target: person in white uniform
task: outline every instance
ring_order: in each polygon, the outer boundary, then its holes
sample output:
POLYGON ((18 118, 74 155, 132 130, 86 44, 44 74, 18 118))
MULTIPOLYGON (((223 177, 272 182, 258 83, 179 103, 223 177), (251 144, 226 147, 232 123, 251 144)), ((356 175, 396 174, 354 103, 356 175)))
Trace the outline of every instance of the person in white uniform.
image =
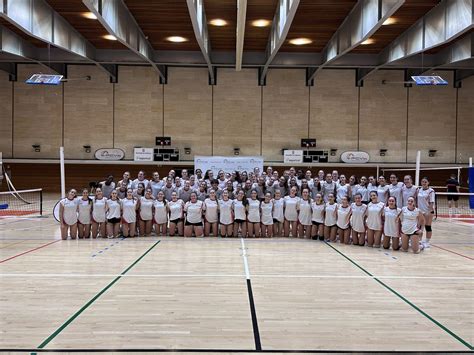
POLYGON ((138 199, 133 196, 133 191, 130 187, 127 191, 126 197, 120 201, 122 206, 122 233, 125 238, 130 237, 135 237, 137 228, 137 219, 138 199))
POLYGON ((240 232, 241 237, 246 237, 247 233, 247 209, 248 202, 245 196, 245 192, 243 190, 239 190, 235 200, 233 200, 234 224, 234 231, 233 236, 238 237, 240 232))
POLYGON ((312 220, 311 201, 309 188, 303 188, 301 198, 299 199, 297 207, 298 211, 298 237, 307 239, 311 239, 312 220))
POLYGON ((252 191, 250 195, 250 199, 248 199, 247 212, 247 229, 248 237, 260 237, 260 223, 261 219, 260 214, 260 201, 258 198, 258 192, 256 189, 252 189, 252 191))
POLYGON ((171 194, 171 199, 168 203, 169 219, 169 235, 172 236, 176 235, 181 236, 183 235, 183 224, 184 208, 185 204, 182 200, 178 198, 178 194, 175 190, 171 194))
POLYGON ((396 174, 391 174, 390 177, 389 191, 389 195, 395 197, 397 204, 397 208, 402 208, 403 206, 403 197, 402 188, 404 184, 402 182, 398 182, 398 178, 396 174))
POLYGON ((164 187, 164 183, 160 176, 158 172, 153 172, 152 178, 153 179, 149 181, 147 188, 151 188, 153 197, 156 198, 159 191, 164 187))
POLYGON ((106 200, 107 211, 106 215, 107 219, 107 238, 113 238, 118 237, 120 232, 120 224, 122 215, 121 212, 121 204, 118 198, 118 194, 116 190, 111 191, 111 198, 106 200))
POLYGON ((350 244, 351 227, 350 229, 351 206, 349 204, 349 196, 343 196, 340 203, 337 207, 337 223, 339 239, 341 244, 350 244))
POLYGON ((158 236, 162 236, 167 235, 168 210, 168 206, 167 202, 164 198, 164 193, 161 191, 159 191, 155 200, 153 204, 154 210, 154 214, 155 232, 158 236))
POLYGON ((204 200, 204 205, 203 207, 205 212, 204 217, 205 217, 204 234, 206 236, 210 236, 211 232, 214 237, 218 237, 218 201, 216 195, 216 191, 212 187, 209 191, 209 197, 204 200))
POLYGON ((429 186, 429 181, 427 177, 424 177, 421 181, 421 188, 417 189, 416 201, 418 208, 423 214, 425 222, 426 237, 424 243, 420 240, 425 248, 430 248, 430 242, 432 235, 432 222, 434 214, 435 195, 435 191, 429 186))
POLYGON ((153 205, 154 201, 152 189, 148 187, 145 191, 145 196, 140 197, 139 202, 139 230, 141 236, 147 236, 151 235, 153 224, 153 205))
POLYGON ((325 241, 328 242, 335 242, 337 234, 337 206, 334 193, 328 193, 328 201, 325 205, 324 233, 325 241))
POLYGON ((264 200, 261 204, 261 233, 262 237, 267 237, 271 238, 273 235, 273 208, 274 204, 272 198, 272 192, 266 192, 264 200))
POLYGON ((61 238, 65 241, 68 237, 68 231, 69 231, 71 239, 76 239, 77 235, 78 209, 78 201, 76 198, 76 190, 72 189, 68 192, 67 196, 60 201, 60 208, 59 212, 61 227, 61 238))
POLYGON ((299 199, 297 196, 297 187, 293 186, 290 190, 289 195, 284 197, 284 236, 289 238, 291 229, 291 236, 297 238, 297 230, 298 212, 297 207, 299 199))
POLYGON ((413 185, 413 180, 411 176, 410 175, 406 175, 405 177, 404 175, 404 186, 402 186, 402 188, 403 206, 407 206, 408 204, 408 198, 410 197, 414 197, 416 201, 416 199, 417 187, 413 185))
POLYGON ((196 237, 203 237, 203 226, 202 222, 203 208, 203 202, 197 199, 197 193, 193 192, 190 197, 190 201, 187 202, 184 207, 185 216, 184 237, 192 237, 193 233, 194 233, 196 237))
POLYGON ((412 249, 415 254, 419 253, 423 249, 423 245, 419 243, 422 238, 424 223, 424 218, 422 213, 416 206, 415 202, 415 198, 410 196, 407 200, 407 206, 403 207, 399 215, 399 219, 401 222, 402 244, 401 250, 405 252, 408 252, 410 241, 412 249))
POLYGON ((383 230, 382 217, 383 209, 385 205, 383 202, 378 202, 378 195, 377 191, 371 191, 370 196, 371 201, 368 205, 367 210, 367 246, 372 247, 379 248, 381 244, 382 228, 383 230))
POLYGON ((312 214, 312 230, 311 235, 313 240, 324 240, 324 230, 325 208, 325 204, 321 193, 317 193, 314 199, 311 204, 312 214))
POLYGON ((104 197, 101 189, 97 188, 95 191, 95 197, 93 198, 92 209, 92 238, 96 238, 100 236, 102 238, 106 238, 106 212, 107 208, 106 203, 107 199, 104 197))
POLYGON ((378 183, 377 189, 378 201, 382 203, 386 204, 387 200, 390 195, 390 188, 388 184, 387 186, 386 180, 384 176, 380 176, 378 180, 379 184, 378 183))
POLYGON ((91 233, 91 226, 92 200, 89 196, 89 192, 88 189, 83 189, 82 193, 82 197, 78 199, 78 234, 79 238, 89 238, 91 233))
POLYGON ((233 234, 233 223, 234 219, 233 212, 233 201, 229 197, 229 191, 225 189, 222 193, 222 199, 218 200, 219 214, 220 233, 221 237, 231 237, 233 234))
POLYGON ((388 204, 384 208, 382 216, 383 218, 383 249, 389 249, 391 244, 394 251, 399 250, 400 246, 400 222, 398 217, 402 209, 397 207, 397 199, 393 196, 388 197, 388 204))
POLYGON ((348 202, 349 200, 350 202, 352 193, 350 184, 346 182, 346 176, 342 174, 341 174, 339 178, 339 183, 336 188, 336 202, 339 204, 343 203, 342 202, 342 198, 344 197, 348 197, 348 202))
POLYGON ((283 232, 284 216, 284 199, 282 198, 282 194, 280 189, 277 186, 274 191, 273 208, 273 236, 277 237, 281 237, 283 232))
POLYGON ((351 204, 351 219, 352 239, 353 245, 365 246, 366 238, 366 231, 367 227, 366 225, 367 209, 367 205, 362 202, 362 196, 359 192, 354 195, 354 203, 351 204))
POLYGON ((367 184, 367 178, 364 176, 363 175, 360 179, 360 183, 355 186, 355 193, 359 193, 361 195, 361 199, 362 203, 367 205, 369 202, 369 192, 367 184))

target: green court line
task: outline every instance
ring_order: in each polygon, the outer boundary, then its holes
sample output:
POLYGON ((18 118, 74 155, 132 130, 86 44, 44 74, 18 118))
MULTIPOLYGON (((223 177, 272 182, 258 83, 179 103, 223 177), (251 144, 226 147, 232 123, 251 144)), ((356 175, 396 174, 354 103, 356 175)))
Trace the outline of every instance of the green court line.
POLYGON ((329 243, 325 242, 326 246, 327 245, 366 274, 370 276, 381 285, 390 291, 397 296, 402 300, 424 316, 439 327, 471 350, 474 350, 474 347, 470 343, 463 339, 452 331, 436 320, 417 306, 395 290, 380 280, 365 269, 356 262, 347 256, 329 243))
POLYGON ((65 322, 53 333, 38 346, 38 349, 41 349, 45 347, 58 335, 71 323, 84 311, 91 305, 103 294, 117 282, 124 275, 140 261, 161 241, 159 240, 154 244, 135 261, 118 276, 106 286, 75 313, 65 322))

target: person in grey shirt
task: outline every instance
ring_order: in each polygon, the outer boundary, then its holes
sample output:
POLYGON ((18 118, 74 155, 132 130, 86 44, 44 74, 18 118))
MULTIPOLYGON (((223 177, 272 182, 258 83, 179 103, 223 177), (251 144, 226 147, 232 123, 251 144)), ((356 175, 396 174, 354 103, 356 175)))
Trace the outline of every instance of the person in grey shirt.
POLYGON ((163 187, 161 191, 164 193, 165 198, 167 201, 171 201, 171 195, 173 192, 177 192, 175 187, 173 185, 173 181, 171 177, 167 177, 165 186, 163 187))
POLYGON ((113 180, 115 180, 114 179, 113 175, 108 175, 107 179, 106 180, 99 183, 103 193, 103 196, 110 199, 111 193, 115 188, 116 186, 113 180))
POLYGON ((332 174, 328 173, 326 176, 326 180, 325 181, 321 183, 321 191, 323 195, 324 202, 328 202, 328 198, 330 193, 336 195, 336 185, 337 185, 333 180, 332 174))
POLYGON ((184 186, 180 189, 178 191, 178 198, 182 200, 183 200, 184 203, 188 202, 190 199, 191 193, 195 190, 191 188, 189 179, 184 181, 184 186))
POLYGON ((123 199, 126 198, 127 194, 127 183, 126 181, 122 181, 119 185, 120 185, 119 189, 117 191, 117 196, 119 199, 123 199))
POLYGON ((287 195, 288 194, 288 190, 287 186, 288 186, 286 179, 283 175, 279 179, 278 183, 275 187, 275 191, 276 189, 280 190, 281 196, 283 197, 287 195))
POLYGON ((138 188, 138 183, 143 183, 146 189, 147 185, 148 187, 149 179, 148 181, 145 177, 145 172, 141 170, 140 170, 138 174, 136 179, 132 181, 132 186, 131 186, 134 190, 138 188))

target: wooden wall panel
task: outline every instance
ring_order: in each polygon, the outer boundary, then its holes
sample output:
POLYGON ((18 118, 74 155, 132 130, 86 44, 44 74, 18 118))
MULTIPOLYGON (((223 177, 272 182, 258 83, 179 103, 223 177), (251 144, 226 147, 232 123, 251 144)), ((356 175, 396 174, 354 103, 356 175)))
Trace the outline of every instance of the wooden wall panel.
POLYGON ((328 70, 320 72, 315 79, 315 85, 310 88, 310 138, 317 138, 317 148, 334 148, 338 149, 336 157, 330 157, 330 161, 339 161, 339 155, 345 151, 357 149, 358 102, 358 89, 355 85, 355 70, 328 70))
POLYGON ((172 146, 180 148, 182 159, 193 159, 194 155, 212 155, 212 87, 208 83, 208 70, 204 68, 169 68, 168 73, 168 83, 164 88, 164 136, 172 136, 172 146), (191 147, 191 155, 184 155, 183 147, 191 147))
POLYGON ((13 82, 10 82, 8 78, 8 74, 4 72, 0 72, 0 152, 2 152, 4 158, 8 158, 12 157, 12 92, 12 88, 13 82))
POLYGON ((150 67, 128 66, 119 66, 119 81, 115 86, 115 92, 114 139, 114 147, 124 149, 126 158, 133 158, 133 150, 134 146, 151 147, 155 145, 155 137, 163 134, 163 87, 159 82, 158 74, 150 67))
POLYGON ((55 158, 59 157, 59 148, 62 143, 62 108, 63 98, 62 85, 55 86, 49 85, 28 85, 24 81, 33 74, 44 72, 44 69, 38 65, 18 65, 18 80, 14 85, 15 89, 14 98, 14 139, 13 156, 16 158, 55 158), (41 152, 34 152, 32 145, 38 143, 41 147, 41 152))
POLYGON ((267 85, 263 87, 263 118, 262 126, 263 154, 266 160, 275 161, 282 161, 282 156, 281 152, 282 148, 295 149, 300 149, 300 138, 308 138, 308 121, 309 107, 308 102, 309 96, 309 88, 304 85, 306 74, 305 70, 291 69, 274 69, 269 71, 267 78, 267 85))
POLYGON ((244 69, 238 73, 234 68, 218 69, 217 80, 217 84, 214 88, 213 114, 214 142, 213 155, 233 155, 233 148, 239 147, 241 155, 260 155, 261 151, 261 97, 262 87, 258 86, 257 75, 257 69, 244 69))
POLYGON ((446 86, 427 86, 413 87, 409 89, 408 122, 408 162, 416 162, 416 151, 421 150, 421 163, 433 163, 442 162, 449 163, 454 162, 454 155, 456 136, 456 90, 452 86, 453 76, 453 72, 440 72, 437 74, 447 79, 450 84, 446 86), (428 150, 435 149, 437 152, 435 157, 428 157, 428 150))
POLYGON ((470 157, 474 157, 474 76, 472 76, 462 82, 462 88, 458 89, 458 109, 457 132, 457 146, 456 163, 468 163, 470 157))
POLYGON ((68 66, 68 77, 73 79, 80 78, 90 75, 92 80, 73 80, 69 81, 64 84, 64 135, 65 157, 68 159, 93 159, 95 150, 102 148, 108 148, 112 147, 113 137, 113 84, 110 83, 109 76, 96 66, 68 66), (86 153, 83 147, 85 145, 91 145, 91 153, 86 153))
POLYGON ((406 131, 407 113, 406 109, 407 101, 407 88, 402 84, 381 84, 382 80, 386 80, 390 82, 403 82, 404 78, 404 71, 386 71, 378 71, 369 76, 364 82, 364 86, 360 90, 360 119, 359 123, 360 127, 360 150, 365 151, 369 153, 371 162, 401 162, 406 160, 406 131), (380 149, 388 149, 386 156, 380 156, 380 149))

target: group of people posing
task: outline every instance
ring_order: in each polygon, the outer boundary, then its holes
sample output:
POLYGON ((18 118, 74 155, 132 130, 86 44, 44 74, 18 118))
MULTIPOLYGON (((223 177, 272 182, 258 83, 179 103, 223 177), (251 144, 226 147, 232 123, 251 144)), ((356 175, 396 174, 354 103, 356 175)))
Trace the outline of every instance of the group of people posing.
POLYGON ((148 236, 153 232, 157 235, 196 237, 208 236, 235 237, 294 237, 356 245, 407 251, 411 248, 415 254, 428 247, 432 234, 431 224, 434 212, 435 192, 430 186, 427 178, 422 178, 420 187, 413 186, 412 176, 406 175, 401 183, 395 174, 391 174, 388 183, 383 175, 376 179, 372 176, 347 177, 335 170, 327 174, 321 170, 314 176, 310 169, 304 173, 293 168, 284 171, 281 175, 269 166, 263 173, 258 170, 227 173, 219 171, 216 178, 211 170, 204 173, 198 168, 192 176, 185 168, 178 177, 172 169, 164 179, 155 171, 149 181, 141 170, 133 181, 129 172, 125 172, 122 179, 115 184, 113 176, 109 176, 93 191, 83 190, 80 197, 73 188, 60 203, 61 234, 63 239, 72 238, 122 237, 148 236), (424 230, 427 236, 422 242, 424 230))

